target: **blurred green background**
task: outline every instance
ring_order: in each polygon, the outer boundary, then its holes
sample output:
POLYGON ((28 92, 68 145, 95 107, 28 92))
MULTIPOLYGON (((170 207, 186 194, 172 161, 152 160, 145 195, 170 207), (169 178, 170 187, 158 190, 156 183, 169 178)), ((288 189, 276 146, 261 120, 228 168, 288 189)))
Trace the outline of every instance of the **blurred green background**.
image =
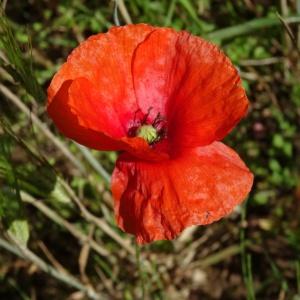
POLYGON ((234 299, 300 300, 300 50, 300 1, 243 0, 239 1, 196 0, 146 1, 142 0, 120 1, 117 15, 121 24, 141 22, 187 30, 218 44, 238 68, 251 103, 249 114, 226 139, 225 143, 236 149, 255 175, 255 184, 247 202, 226 219, 206 227, 189 228, 177 240, 157 242, 136 250, 133 238, 121 232, 114 223, 108 180, 117 157, 116 153, 90 151, 62 138, 45 113, 45 91, 53 75, 74 47, 90 35, 108 30, 114 23, 114 1, 55 1, 38 0, 24 1, 8 0, 1 3, 7 19, 1 13, 0 46, 0 283, 0 299, 170 299, 234 299))

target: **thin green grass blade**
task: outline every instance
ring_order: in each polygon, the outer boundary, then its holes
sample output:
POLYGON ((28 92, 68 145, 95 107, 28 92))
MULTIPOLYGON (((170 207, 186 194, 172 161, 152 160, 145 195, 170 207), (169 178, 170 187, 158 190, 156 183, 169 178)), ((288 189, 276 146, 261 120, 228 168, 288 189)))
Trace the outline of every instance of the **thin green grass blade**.
MULTIPOLYGON (((35 77, 32 62, 31 50, 29 60, 25 58, 18 43, 15 38, 12 28, 8 20, 0 9, 0 48, 3 52, 8 61, 8 63, 1 59, 0 60, 0 65, 8 71, 15 81, 20 82, 27 92, 34 97, 37 101, 44 101, 46 95, 35 77)), ((31 49, 31 43, 28 39, 28 49, 31 49)))
POLYGON ((250 300, 254 300, 256 299, 255 294, 253 281, 252 268, 252 259, 250 254, 247 254, 246 257, 247 282, 247 299, 250 300))
POLYGON ((27 146, 23 140, 12 131, 10 124, 0 117, 0 125, 4 133, 0 137, 0 181, 2 178, 7 185, 12 186, 17 178, 18 188, 39 197, 46 197, 54 190, 56 182, 56 174, 52 166, 47 161, 47 160, 37 153, 35 153, 27 146), (15 164, 5 152, 5 141, 8 140, 12 146, 18 146, 20 151, 26 156, 27 162, 23 164, 15 164))
POLYGON ((289 286, 287 281, 284 276, 284 275, 280 269, 276 264, 274 260, 272 259, 268 253, 269 252, 265 252, 266 258, 269 263, 271 267, 271 269, 275 279, 276 279, 281 286, 281 290, 282 288, 286 293, 289 289, 289 286))
POLYGON ((177 0, 171 0, 168 10, 167 14, 165 19, 164 26, 170 26, 172 20, 173 14, 174 16, 175 7, 177 0))
POLYGON ((299 297, 300 295, 300 261, 296 261, 296 272, 297 286, 297 290, 299 297))
POLYGON ((197 24, 201 26, 202 25, 201 22, 198 17, 193 6, 189 0, 178 0, 178 1, 185 9, 191 17, 197 24))
MULTIPOLYGON (((277 18, 273 17, 270 17, 266 18, 262 18, 249 21, 242 24, 222 29, 206 34, 205 37, 210 40, 215 40, 220 41, 230 39, 235 37, 253 32, 263 28, 267 28, 269 27, 281 25, 281 21, 277 18)), ((285 20, 288 24, 295 23, 300 23, 300 15, 294 15, 296 16, 292 16, 285 18, 285 20)))

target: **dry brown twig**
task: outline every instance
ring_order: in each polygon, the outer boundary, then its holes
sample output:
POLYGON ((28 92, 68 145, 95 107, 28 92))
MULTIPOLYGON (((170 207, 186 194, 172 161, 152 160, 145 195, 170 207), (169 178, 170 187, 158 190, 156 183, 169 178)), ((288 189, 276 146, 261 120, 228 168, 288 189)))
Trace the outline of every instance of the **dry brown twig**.
POLYGON ((114 0, 115 4, 116 2, 117 7, 119 10, 123 18, 126 23, 127 24, 131 24, 133 23, 130 15, 124 2, 124 0, 114 0))
POLYGON ((281 22, 286 31, 286 42, 288 46, 287 45, 288 50, 292 47, 288 45, 290 44, 291 41, 292 43, 299 54, 300 54, 300 49, 298 47, 297 40, 293 33, 293 32, 289 25, 282 16, 278 13, 277 12, 277 16, 281 22))
POLYGON ((54 256, 46 246, 43 242, 44 241, 38 241, 38 245, 48 259, 51 263, 58 271, 62 273, 69 274, 69 273, 54 256))
POLYGON ((90 242, 92 239, 94 234, 95 228, 94 224, 91 224, 89 230, 88 239, 84 244, 81 249, 80 254, 78 260, 79 268, 81 276, 83 282, 89 283, 89 279, 86 274, 85 272, 88 260, 90 253, 91 245, 90 247, 90 242))
POLYGON ((240 66, 264 66, 278 63, 282 63, 284 61, 284 57, 267 57, 269 58, 259 59, 253 59, 241 60, 239 63, 240 66))

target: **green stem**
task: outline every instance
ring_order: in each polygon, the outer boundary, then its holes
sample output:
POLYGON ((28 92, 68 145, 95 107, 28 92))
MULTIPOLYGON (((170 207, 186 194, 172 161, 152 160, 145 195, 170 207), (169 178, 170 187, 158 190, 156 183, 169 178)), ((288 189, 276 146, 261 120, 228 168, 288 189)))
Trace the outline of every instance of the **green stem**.
POLYGON ((144 300, 145 298, 145 287, 144 276, 142 268, 141 257, 141 248, 136 242, 136 260, 140 283, 142 296, 141 295, 141 300, 144 300))
POLYGON ((247 300, 255 300, 255 292, 253 283, 252 268, 251 255, 247 254, 246 245, 245 229, 243 227, 246 220, 246 204, 244 204, 242 208, 242 212, 241 217, 242 226, 240 232, 240 240, 241 254, 242 272, 247 293, 247 300))

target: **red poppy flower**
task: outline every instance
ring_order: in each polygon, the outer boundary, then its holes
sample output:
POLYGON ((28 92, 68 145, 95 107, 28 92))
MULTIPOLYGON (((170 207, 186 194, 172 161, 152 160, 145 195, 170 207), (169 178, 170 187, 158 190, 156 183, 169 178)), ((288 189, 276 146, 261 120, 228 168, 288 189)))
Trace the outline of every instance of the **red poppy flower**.
POLYGON ((108 33, 92 36, 75 49, 53 79, 48 90, 48 113, 63 134, 79 143, 98 150, 114 150, 123 151, 118 160, 112 178, 112 190, 115 202, 115 212, 118 225, 125 231, 135 235, 139 244, 162 239, 174 239, 185 227, 195 224, 208 224, 229 214, 237 204, 241 203, 251 189, 253 176, 246 166, 234 151, 220 142, 232 129, 247 112, 248 102, 237 71, 226 56, 214 45, 198 37, 193 36, 186 32, 177 32, 169 28, 158 28, 143 24, 111 28, 108 33))

